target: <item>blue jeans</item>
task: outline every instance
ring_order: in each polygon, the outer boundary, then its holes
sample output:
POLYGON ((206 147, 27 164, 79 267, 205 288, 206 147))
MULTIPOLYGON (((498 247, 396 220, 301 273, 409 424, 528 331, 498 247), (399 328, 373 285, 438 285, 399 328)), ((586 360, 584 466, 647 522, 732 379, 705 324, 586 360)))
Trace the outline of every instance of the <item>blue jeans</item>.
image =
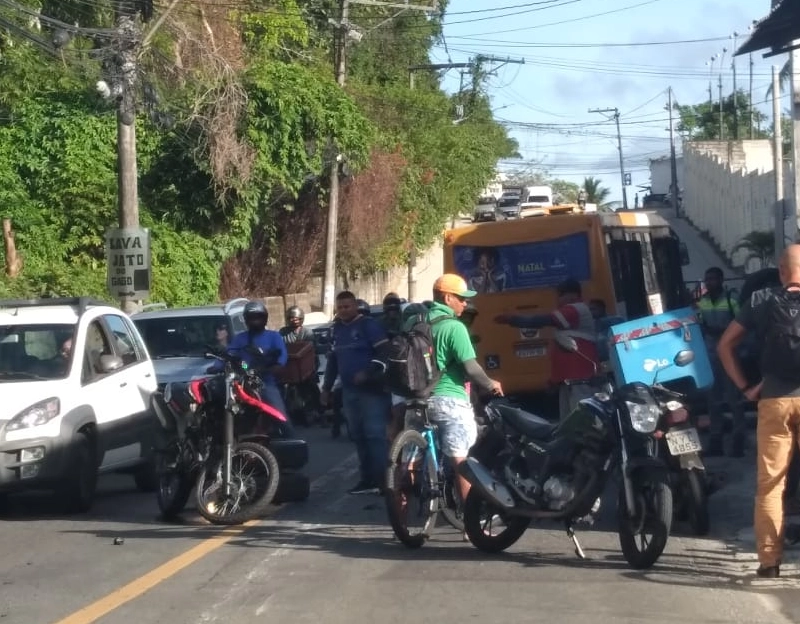
POLYGON ((388 393, 369 392, 353 388, 344 387, 342 392, 344 414, 347 421, 350 437, 355 443, 359 459, 362 482, 379 487, 383 486, 388 460, 388 446, 386 429, 391 409, 391 399, 388 393))
POLYGON ((280 432, 279 437, 293 438, 295 433, 294 429, 289 419, 288 413, 280 390, 277 385, 270 383, 265 383, 262 388, 260 394, 262 400, 282 413, 287 419, 286 423, 282 423, 275 428, 280 432))

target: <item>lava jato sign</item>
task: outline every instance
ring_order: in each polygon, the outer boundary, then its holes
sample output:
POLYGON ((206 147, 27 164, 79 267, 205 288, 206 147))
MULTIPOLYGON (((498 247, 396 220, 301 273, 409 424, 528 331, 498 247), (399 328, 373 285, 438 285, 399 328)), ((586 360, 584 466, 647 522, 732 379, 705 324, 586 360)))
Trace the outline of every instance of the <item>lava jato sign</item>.
POLYGON ((150 233, 147 228, 109 228, 106 233, 107 286, 110 294, 117 299, 137 301, 147 299, 150 292, 151 274, 150 233))

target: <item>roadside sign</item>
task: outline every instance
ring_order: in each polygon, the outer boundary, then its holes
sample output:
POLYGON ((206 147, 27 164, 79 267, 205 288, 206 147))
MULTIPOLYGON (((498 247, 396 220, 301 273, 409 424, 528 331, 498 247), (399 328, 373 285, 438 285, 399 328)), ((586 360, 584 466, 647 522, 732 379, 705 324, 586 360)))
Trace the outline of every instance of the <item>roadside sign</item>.
POLYGON ((106 233, 107 286, 110 294, 117 299, 124 300, 139 301, 149 298, 150 291, 151 275, 150 232, 145 228, 108 228, 106 233))

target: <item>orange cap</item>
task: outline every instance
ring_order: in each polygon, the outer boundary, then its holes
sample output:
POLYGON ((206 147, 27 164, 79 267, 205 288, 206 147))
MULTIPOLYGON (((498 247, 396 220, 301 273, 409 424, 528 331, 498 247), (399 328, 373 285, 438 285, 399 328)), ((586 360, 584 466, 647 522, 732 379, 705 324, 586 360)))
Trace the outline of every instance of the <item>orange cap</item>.
POLYGON ((436 292, 447 293, 466 298, 470 298, 476 296, 477 292, 469 289, 464 279, 459 275, 450 273, 446 273, 437 279, 434 284, 433 289, 436 292))

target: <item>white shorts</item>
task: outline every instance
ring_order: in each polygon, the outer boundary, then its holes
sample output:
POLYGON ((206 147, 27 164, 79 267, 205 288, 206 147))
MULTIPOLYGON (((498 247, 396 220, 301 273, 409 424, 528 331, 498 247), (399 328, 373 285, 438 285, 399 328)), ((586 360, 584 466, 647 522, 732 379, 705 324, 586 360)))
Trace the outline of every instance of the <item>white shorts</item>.
MULTIPOLYGON (((469 401, 452 397, 433 396, 428 401, 428 416, 430 421, 438 425, 442 454, 452 458, 465 458, 477 439, 478 432, 473 409, 469 401)), ((406 415, 406 428, 414 428, 416 424, 406 415)))

